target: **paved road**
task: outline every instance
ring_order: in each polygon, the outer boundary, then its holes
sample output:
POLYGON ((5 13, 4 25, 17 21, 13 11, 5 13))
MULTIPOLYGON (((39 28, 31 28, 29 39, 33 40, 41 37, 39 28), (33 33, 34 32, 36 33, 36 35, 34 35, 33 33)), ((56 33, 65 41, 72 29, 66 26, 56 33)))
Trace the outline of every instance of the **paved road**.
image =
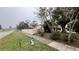
POLYGON ((0 32, 0 39, 8 35, 14 31, 12 30, 13 31, 8 31, 0 32))
MULTIPOLYGON (((45 38, 34 35, 32 37, 38 40, 43 43, 48 45, 49 46, 53 48, 55 48, 61 51, 79 51, 79 48, 73 47, 74 46, 69 46, 69 45, 58 42, 49 40, 50 39, 45 39, 45 38)), ((30 37, 31 37, 31 34, 32 32, 27 33, 29 32, 27 31, 21 31, 24 33, 30 37)))

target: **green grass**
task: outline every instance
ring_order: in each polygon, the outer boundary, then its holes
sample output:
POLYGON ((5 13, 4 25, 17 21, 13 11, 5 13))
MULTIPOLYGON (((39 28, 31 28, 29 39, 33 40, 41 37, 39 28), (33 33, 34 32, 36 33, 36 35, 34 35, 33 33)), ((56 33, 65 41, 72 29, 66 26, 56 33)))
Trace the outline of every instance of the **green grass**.
POLYGON ((13 33, 7 36, 2 39, 0 39, 0 51, 56 51, 56 49, 50 47, 36 40, 35 41, 35 46, 33 47, 31 47, 30 42, 30 38, 21 32, 19 31, 15 32, 13 32, 13 33))

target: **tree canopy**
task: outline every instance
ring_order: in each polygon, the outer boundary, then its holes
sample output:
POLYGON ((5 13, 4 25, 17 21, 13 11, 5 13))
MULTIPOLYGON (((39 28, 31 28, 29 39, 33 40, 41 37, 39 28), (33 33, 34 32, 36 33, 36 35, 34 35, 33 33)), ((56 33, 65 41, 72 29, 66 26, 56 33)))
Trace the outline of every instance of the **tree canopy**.
POLYGON ((17 25, 17 29, 21 30, 24 29, 28 29, 29 27, 29 25, 23 21, 18 24, 20 25, 17 25))

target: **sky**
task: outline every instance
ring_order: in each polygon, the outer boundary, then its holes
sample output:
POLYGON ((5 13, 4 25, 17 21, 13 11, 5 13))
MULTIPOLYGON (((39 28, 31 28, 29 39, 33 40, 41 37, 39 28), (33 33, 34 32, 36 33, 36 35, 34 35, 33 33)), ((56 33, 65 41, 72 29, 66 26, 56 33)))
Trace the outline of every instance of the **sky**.
POLYGON ((36 12, 36 8, 30 7, 0 7, 0 24, 1 24, 3 28, 8 28, 10 26, 15 27, 19 22, 24 21, 28 19, 30 22, 34 20, 37 20, 36 15, 33 13, 36 12))

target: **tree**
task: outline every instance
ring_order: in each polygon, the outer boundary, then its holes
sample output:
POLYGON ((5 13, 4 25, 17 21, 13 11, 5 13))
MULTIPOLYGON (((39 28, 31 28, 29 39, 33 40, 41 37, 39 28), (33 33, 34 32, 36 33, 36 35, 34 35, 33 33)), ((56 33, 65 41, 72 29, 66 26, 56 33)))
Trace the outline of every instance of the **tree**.
POLYGON ((47 8, 47 7, 41 7, 39 8, 39 13, 38 14, 40 18, 41 18, 43 23, 42 24, 44 24, 45 23, 45 26, 44 27, 45 27, 45 29, 48 28, 52 31, 52 29, 54 26, 57 27, 59 25, 61 26, 62 29, 62 32, 67 32, 65 30, 66 25, 68 25, 69 24, 69 35, 68 35, 68 41, 72 40, 70 39, 72 34, 72 32, 73 30, 78 31, 79 29, 78 29, 79 27, 78 26, 79 17, 78 16, 79 16, 79 8, 78 7, 58 7, 53 9, 52 7, 47 8), (48 20, 51 20, 51 24, 52 24, 52 26, 50 26, 50 23, 48 22, 48 20), (47 21, 45 22, 45 21, 47 21), (77 24, 76 24, 77 23, 77 24), (56 25, 56 26, 55 26, 56 25), (75 26, 75 27, 74 27, 75 26))
POLYGON ((61 26, 62 30, 62 32, 66 32, 65 29, 66 24, 71 20, 67 17, 66 18, 65 10, 66 12, 65 8, 59 7, 57 8, 53 11, 53 16, 54 20, 57 20, 57 23, 61 26))
POLYGON ((75 24, 73 29, 75 32, 79 33, 79 19, 75 24))
POLYGON ((37 14, 37 16, 41 21, 41 29, 42 31, 43 26, 42 26, 44 21, 43 12, 43 8, 41 7, 39 7, 37 11, 39 11, 35 14, 37 14))
POLYGON ((48 20, 46 21, 44 21, 43 27, 46 33, 47 32, 51 32, 51 29, 49 27, 50 25, 52 28, 52 23, 48 20), (47 23, 49 23, 49 26, 48 25, 47 23))
MULTIPOLYGON (((48 22, 47 22, 49 19, 48 20, 50 12, 49 11, 46 7, 40 7, 38 10, 37 16, 38 14, 38 16, 41 20, 41 24, 43 25, 46 20, 46 23, 51 31, 52 31, 52 28, 48 22)), ((42 27, 43 27, 44 26, 42 26, 42 27)))
POLYGON ((31 25, 32 27, 36 27, 37 25, 37 21, 32 21, 31 25))
MULTIPOLYGON (((67 16, 70 20, 69 24, 68 22, 69 26, 69 33, 68 38, 68 42, 71 42, 72 41, 71 37, 74 26, 78 20, 79 11, 78 13, 79 8, 77 8, 75 9, 74 7, 69 9, 70 8, 69 7, 67 8, 68 10, 69 8, 67 15, 69 16, 67 16)), ((74 38, 73 39, 74 41, 74 38)))
POLYGON ((24 21, 26 22, 25 23, 29 25, 31 21, 28 19, 24 21))
POLYGON ((9 29, 12 29, 12 26, 9 26, 9 29))
MULTIPOLYGON (((65 24, 65 26, 69 24, 69 30, 68 41, 69 43, 72 39, 71 38, 73 28, 75 23, 74 19, 76 19, 74 16, 74 11, 72 7, 63 7, 65 8, 61 8, 59 9, 63 10, 63 14, 66 18, 66 19, 70 20, 65 24), (72 22, 73 22, 73 23, 72 24, 72 22)), ((65 21, 64 20, 64 22, 65 22, 65 21)))
MULTIPOLYGON (((51 23, 51 32, 55 31, 57 26, 57 24, 55 20, 53 18, 53 12, 54 8, 53 7, 49 7, 48 9, 47 7, 47 14, 49 18, 49 20, 51 23)), ((50 27, 50 23, 48 21, 49 25, 50 27)))
POLYGON ((0 29, 1 31, 2 27, 0 24, 0 29))
MULTIPOLYGON (((73 29, 74 31, 79 33, 79 17, 77 17, 77 20, 76 23, 74 25, 73 29)), ((78 12, 79 13, 79 7, 73 7, 74 10, 75 10, 75 13, 74 13, 74 19, 76 17, 76 15, 79 16, 78 12), (78 15, 77 15, 78 14, 78 15)))
POLYGON ((21 30, 24 29, 28 29, 29 28, 28 24, 22 21, 22 22, 19 23, 19 25, 17 25, 17 29, 21 30))

